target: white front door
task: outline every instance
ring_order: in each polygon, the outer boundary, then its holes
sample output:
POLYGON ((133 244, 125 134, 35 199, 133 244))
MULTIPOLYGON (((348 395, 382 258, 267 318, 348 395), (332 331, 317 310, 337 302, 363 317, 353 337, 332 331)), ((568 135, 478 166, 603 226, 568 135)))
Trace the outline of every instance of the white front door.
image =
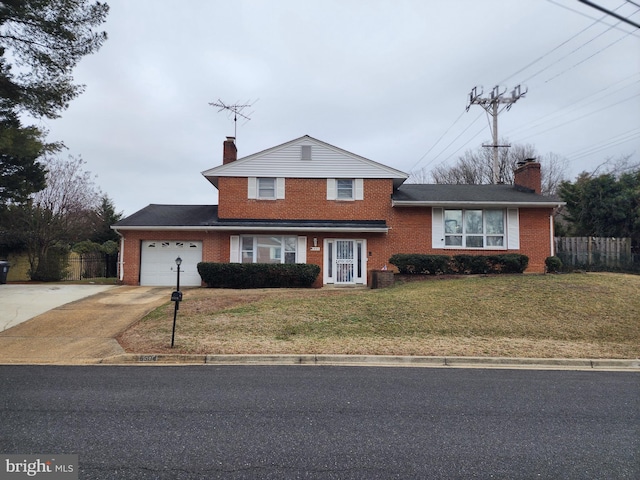
POLYGON ((326 239, 324 247, 324 284, 347 285, 366 284, 367 277, 366 272, 366 240, 358 239, 326 239))

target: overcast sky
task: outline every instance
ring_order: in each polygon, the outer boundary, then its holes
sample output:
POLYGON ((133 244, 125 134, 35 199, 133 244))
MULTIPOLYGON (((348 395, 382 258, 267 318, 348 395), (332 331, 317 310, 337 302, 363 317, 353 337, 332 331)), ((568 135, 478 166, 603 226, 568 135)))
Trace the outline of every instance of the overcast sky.
MULTIPOLYGON (((237 119, 237 143, 240 158, 306 135, 406 172, 455 162, 459 155, 491 141, 488 118, 481 106, 473 105, 465 112, 471 88, 482 85, 486 96, 496 84, 510 91, 519 84, 529 92, 499 116, 499 134, 513 143, 532 143, 541 155, 552 152, 568 159, 570 178, 607 160, 631 153, 640 162, 640 31, 575 0, 243 0, 107 0, 112 10, 104 27, 110 37, 99 52, 82 60, 75 71, 75 80, 87 89, 59 119, 36 123, 50 131, 49 140, 63 140, 70 154, 83 156, 100 189, 114 201, 117 210, 129 215, 151 203, 174 204, 217 204, 217 191, 199 172, 221 164, 223 140, 235 134, 233 117, 208 103, 252 104, 241 112, 252 120, 237 119)), ((640 24, 640 1, 594 0, 601 5, 640 24)))

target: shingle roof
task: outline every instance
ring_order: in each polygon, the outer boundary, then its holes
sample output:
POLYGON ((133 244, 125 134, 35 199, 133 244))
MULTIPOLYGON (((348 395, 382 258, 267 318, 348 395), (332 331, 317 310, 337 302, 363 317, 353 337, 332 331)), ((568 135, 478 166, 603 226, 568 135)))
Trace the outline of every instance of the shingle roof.
POLYGON ((395 191, 392 196, 393 204, 412 203, 418 203, 426 205, 450 204, 454 203, 495 204, 511 204, 515 205, 532 204, 532 206, 557 205, 561 202, 551 197, 536 194, 531 190, 517 188, 511 185, 454 185, 432 184, 404 184, 395 191))
POLYGON ((167 227, 172 226, 191 227, 206 226, 214 224, 218 221, 218 205, 167 205, 151 204, 146 207, 136 212, 130 216, 116 223, 113 227, 154 226, 158 226, 167 227))
POLYGON ((151 204, 112 226, 117 229, 140 229, 161 227, 165 230, 172 228, 181 229, 195 229, 258 230, 304 230, 385 232, 389 229, 385 220, 275 220, 253 219, 219 219, 217 214, 218 210, 217 205, 165 205, 151 204))

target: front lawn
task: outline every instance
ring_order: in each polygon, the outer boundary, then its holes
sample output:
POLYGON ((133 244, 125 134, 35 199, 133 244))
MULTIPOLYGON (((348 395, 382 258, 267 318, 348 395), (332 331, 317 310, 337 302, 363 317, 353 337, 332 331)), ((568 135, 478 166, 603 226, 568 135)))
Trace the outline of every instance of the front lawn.
POLYGON ((515 275, 438 279, 402 284, 386 289, 264 289, 256 290, 186 289, 178 314, 175 349, 169 349, 174 305, 168 302, 120 336, 118 340, 131 353, 219 353, 350 354, 602 358, 637 358, 640 354, 640 275, 590 273, 563 275, 515 275))

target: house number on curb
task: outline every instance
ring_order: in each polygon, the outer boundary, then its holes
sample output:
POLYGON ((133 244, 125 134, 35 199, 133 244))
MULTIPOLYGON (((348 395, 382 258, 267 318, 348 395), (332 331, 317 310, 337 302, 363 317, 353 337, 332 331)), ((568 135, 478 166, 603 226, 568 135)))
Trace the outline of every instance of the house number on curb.
POLYGON ((157 355, 142 355, 140 356, 139 357, 139 361, 142 362, 156 362, 158 359, 157 355))

